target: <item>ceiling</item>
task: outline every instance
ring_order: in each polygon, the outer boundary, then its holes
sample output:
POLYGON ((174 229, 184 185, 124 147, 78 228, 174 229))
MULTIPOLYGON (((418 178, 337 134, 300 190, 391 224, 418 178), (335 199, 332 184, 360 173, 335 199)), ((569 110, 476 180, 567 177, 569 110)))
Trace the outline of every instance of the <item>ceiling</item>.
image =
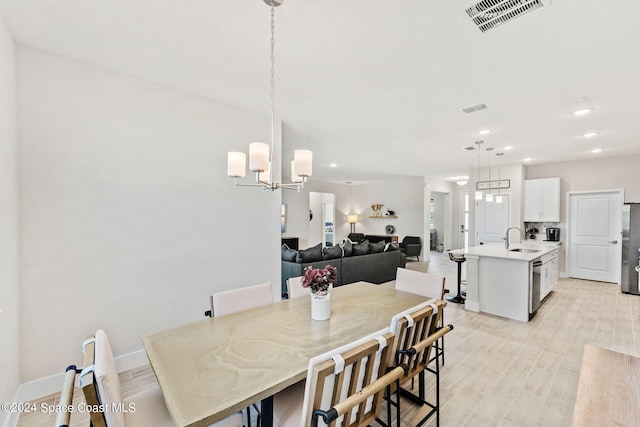
MULTIPOLYGON (((477 153, 462 150, 480 138, 497 152, 507 145, 515 146, 502 157, 502 164, 518 163, 528 156, 533 164, 607 156, 640 155, 640 121, 634 106, 640 97, 640 3, 636 0, 545 0, 545 6, 486 33, 480 33, 463 10, 474 2, 458 0, 348 0, 288 0, 276 10, 276 111, 284 123, 285 162, 294 148, 311 148, 314 152, 314 179, 343 182, 371 179, 373 174, 417 175, 447 179, 467 174, 477 163, 477 153), (484 103, 490 108, 466 115, 462 108, 484 103), (586 104, 594 112, 578 117, 571 113, 586 104), (593 138, 581 137, 587 131, 600 132, 593 138), (492 129, 490 135, 478 136, 481 129, 492 129), (589 151, 597 147, 604 151, 596 155, 589 151)), ((18 43, 265 114, 269 113, 269 7, 261 0, 0 0, 0 7, 18 43)), ((490 155, 483 151, 482 162, 485 166, 490 155)))

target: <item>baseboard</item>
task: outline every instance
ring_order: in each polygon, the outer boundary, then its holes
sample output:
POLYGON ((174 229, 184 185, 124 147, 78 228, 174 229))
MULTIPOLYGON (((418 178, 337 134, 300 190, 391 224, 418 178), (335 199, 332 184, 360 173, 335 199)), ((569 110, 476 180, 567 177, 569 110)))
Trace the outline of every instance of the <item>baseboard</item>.
MULTIPOLYGON (((37 399, 60 392, 64 381, 64 371, 60 373, 21 384, 19 386, 13 402, 25 402, 37 399)), ((122 372, 146 365, 149 363, 144 349, 131 353, 116 357, 116 366, 119 372, 122 372)), ((7 421, 5 427, 14 427, 17 416, 12 425, 7 421)))

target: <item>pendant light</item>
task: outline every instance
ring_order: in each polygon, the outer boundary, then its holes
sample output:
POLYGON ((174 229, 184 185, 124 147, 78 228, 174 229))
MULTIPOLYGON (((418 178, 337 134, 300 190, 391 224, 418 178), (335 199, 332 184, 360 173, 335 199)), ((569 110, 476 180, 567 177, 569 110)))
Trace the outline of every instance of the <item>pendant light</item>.
POLYGON ((275 176, 273 172, 278 166, 274 153, 275 117, 275 37, 275 15, 274 8, 281 5, 284 0, 262 0, 270 6, 271 26, 271 35, 270 44, 271 50, 270 60, 271 64, 270 73, 271 107, 271 143, 255 142, 249 144, 249 170, 255 174, 256 184, 240 184, 237 179, 244 177, 246 172, 246 154, 242 152, 228 152, 227 175, 234 178, 236 187, 243 186, 255 187, 265 190, 273 191, 280 188, 300 191, 308 177, 312 175, 312 152, 308 150, 294 150, 294 159, 291 164, 292 176, 292 183, 283 183, 275 182, 275 176))
POLYGON ((488 202, 493 202, 494 197, 493 196, 491 186, 491 177, 492 179, 491 172, 491 151, 493 151, 493 147, 489 147, 485 149, 489 154, 489 160, 488 164, 489 174, 489 190, 487 194, 486 195, 485 200, 488 202))
POLYGON ((495 199, 496 203, 500 204, 503 202, 503 198, 501 194, 501 161, 501 157, 505 154, 502 152, 495 154, 498 158, 498 194, 495 199))
POLYGON ((483 193, 478 188, 478 184, 480 180, 480 147, 483 143, 485 141, 476 141, 475 143, 477 146, 478 155, 477 172, 476 190, 475 195, 475 200, 478 201, 483 199, 483 193))

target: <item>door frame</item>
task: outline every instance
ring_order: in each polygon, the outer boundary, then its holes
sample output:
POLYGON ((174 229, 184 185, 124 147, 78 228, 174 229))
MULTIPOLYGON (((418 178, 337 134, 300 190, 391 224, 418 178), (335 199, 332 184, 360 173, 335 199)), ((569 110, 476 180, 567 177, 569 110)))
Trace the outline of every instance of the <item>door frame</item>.
MULTIPOLYGON (((567 191, 565 204, 566 208, 565 221, 566 219, 566 228, 565 232, 566 240, 566 244, 564 252, 565 258, 565 273, 566 277, 570 277, 570 273, 573 267, 570 254, 571 242, 571 196, 580 195, 587 195, 592 194, 594 195, 608 193, 618 193, 622 202, 619 207, 619 215, 622 220, 622 206, 625 202, 624 195, 624 189, 609 189, 607 190, 594 190, 572 191, 567 191)), ((622 256, 622 246, 620 243, 619 248, 619 252, 620 261, 622 256)), ((621 281, 621 274, 620 273, 616 284, 620 285, 621 281)), ((621 268, 619 272, 621 273, 621 268)))

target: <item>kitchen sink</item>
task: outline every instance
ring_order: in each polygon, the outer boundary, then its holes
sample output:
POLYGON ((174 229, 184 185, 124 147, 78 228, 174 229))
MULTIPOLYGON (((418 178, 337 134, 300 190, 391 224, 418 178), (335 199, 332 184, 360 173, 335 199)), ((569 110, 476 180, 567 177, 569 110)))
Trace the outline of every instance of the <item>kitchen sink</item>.
POLYGON ((519 248, 515 248, 514 249, 510 249, 508 250, 514 252, 529 253, 534 253, 539 251, 536 249, 519 248))

